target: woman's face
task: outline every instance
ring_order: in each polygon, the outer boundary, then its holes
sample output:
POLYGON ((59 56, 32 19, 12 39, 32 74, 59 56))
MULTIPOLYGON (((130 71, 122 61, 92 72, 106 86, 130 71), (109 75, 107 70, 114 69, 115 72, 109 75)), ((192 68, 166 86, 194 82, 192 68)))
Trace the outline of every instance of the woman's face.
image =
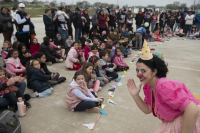
POLYGON ((89 11, 85 10, 85 14, 88 14, 88 12, 89 11))
POLYGON ((104 11, 101 11, 100 14, 103 15, 104 13, 104 11))
POLYGON ((3 8, 2 13, 7 14, 8 12, 6 8, 3 8))
POLYGON ((26 47, 24 46, 23 45, 21 50, 23 54, 24 53, 26 52, 26 47))
POLYGON ((75 80, 78 85, 83 85, 85 83, 85 79, 83 75, 80 75, 76 77, 76 80, 75 80))
POLYGON ((37 58, 37 60, 41 63, 46 63, 46 56, 44 54, 41 58, 37 58))
POLYGON ((137 63, 136 66, 136 70, 137 74, 141 74, 143 76, 137 77, 139 78, 141 83, 144 84, 151 84, 152 80, 155 76, 157 72, 157 70, 153 70, 155 71, 153 73, 149 67, 148 67, 143 63, 137 63))
POLYGON ((87 74, 90 74, 88 75, 92 74, 93 68, 93 66, 89 66, 86 70, 87 74))

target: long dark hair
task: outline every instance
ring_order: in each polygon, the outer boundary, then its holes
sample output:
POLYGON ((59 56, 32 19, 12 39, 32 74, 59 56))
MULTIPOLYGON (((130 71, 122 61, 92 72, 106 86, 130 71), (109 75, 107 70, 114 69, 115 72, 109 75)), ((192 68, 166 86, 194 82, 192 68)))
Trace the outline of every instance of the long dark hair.
POLYGON ((25 47, 27 46, 23 43, 20 43, 18 46, 18 48, 19 56, 23 55, 22 51, 22 47, 25 46, 25 47))
POLYGON ((155 69, 157 69, 157 74, 155 75, 159 78, 166 77, 168 72, 167 64, 166 64, 164 60, 161 59, 155 55, 152 56, 154 57, 150 60, 142 60, 140 57, 137 62, 138 63, 142 63, 144 64, 151 69, 152 73, 154 70, 155 69))
POLYGON ((33 58, 34 59, 38 59, 39 57, 39 59, 44 55, 46 55, 44 53, 40 52, 38 52, 38 54, 37 52, 33 58))
POLYGON ((18 53, 18 50, 16 49, 11 49, 8 53, 8 54, 5 59, 7 59, 13 56, 10 56, 14 53, 13 52, 17 51, 18 53))
POLYGON ((89 82, 91 78, 90 75, 89 76, 86 70, 88 67, 92 66, 94 69, 93 63, 89 62, 88 62, 86 63, 82 66, 81 71, 83 72, 85 79, 85 80, 87 84, 88 87, 89 83, 89 82))
POLYGON ((83 75, 84 77, 84 75, 83 71, 77 71, 74 75, 73 79, 76 80, 76 79, 79 75, 83 75))
POLYGON ((44 44, 44 45, 49 46, 50 37, 49 39, 49 37, 45 37, 43 38, 44 44))

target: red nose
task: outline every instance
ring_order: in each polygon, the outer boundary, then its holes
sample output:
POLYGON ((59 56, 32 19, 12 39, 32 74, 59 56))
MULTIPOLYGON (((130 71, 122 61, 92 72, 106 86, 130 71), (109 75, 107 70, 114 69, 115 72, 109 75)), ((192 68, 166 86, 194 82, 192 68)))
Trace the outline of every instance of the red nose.
POLYGON ((143 74, 142 73, 138 73, 137 76, 139 78, 143 77, 143 74))

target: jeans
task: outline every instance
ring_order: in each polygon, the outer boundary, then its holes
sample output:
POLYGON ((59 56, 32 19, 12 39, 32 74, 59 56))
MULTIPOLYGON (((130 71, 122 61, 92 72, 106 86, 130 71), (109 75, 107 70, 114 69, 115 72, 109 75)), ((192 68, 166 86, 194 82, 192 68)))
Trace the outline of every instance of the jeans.
POLYGON ((175 31, 177 27, 179 28, 180 27, 180 23, 175 23, 175 26, 173 31, 175 31))
POLYGON ((39 98, 43 98, 48 96, 51 95, 51 94, 53 90, 52 86, 51 88, 48 89, 40 93, 37 94, 39 94, 39 98))
POLYGON ((136 30, 142 26, 140 25, 136 25, 136 30))
POLYGON ((4 94, 4 96, 3 97, 8 99, 11 103, 13 105, 17 105, 17 101, 19 101, 15 98, 18 97, 16 98, 22 97, 23 100, 24 98, 24 97, 21 91, 19 89, 16 93, 16 97, 15 94, 12 92, 11 92, 4 94))
POLYGON ((82 28, 76 28, 75 31, 75 41, 79 41, 81 37, 82 28))
POLYGON ((56 29, 58 29, 58 33, 61 34, 62 40, 63 38, 63 42, 65 45, 65 41, 67 40, 68 35, 68 31, 67 30, 63 30, 61 26, 56 29))
POLYGON ((188 37, 188 39, 196 39, 196 37, 194 36, 190 36, 192 37, 188 37))
MULTIPOLYGON (((9 100, 5 98, 1 98, 0 96, 0 108, 4 108, 11 104, 9 100)), ((26 87, 26 83, 24 82, 20 83, 15 83, 14 85, 18 87, 22 94, 24 94, 25 89, 26 87)), ((16 99, 17 99, 17 98, 16 97, 16 99)))
POLYGON ((189 31, 189 33, 190 33, 192 26, 193 25, 185 25, 185 30, 186 28, 185 33, 185 35, 187 35, 187 31, 189 31))
POLYGON ((156 23, 158 22, 153 22, 152 20, 151 27, 151 31, 153 32, 156 26, 156 23))

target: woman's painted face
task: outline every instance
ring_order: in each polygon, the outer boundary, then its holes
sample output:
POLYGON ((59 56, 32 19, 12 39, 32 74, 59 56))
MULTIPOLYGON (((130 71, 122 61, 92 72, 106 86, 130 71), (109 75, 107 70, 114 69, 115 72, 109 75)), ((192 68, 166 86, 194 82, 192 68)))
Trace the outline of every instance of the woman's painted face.
POLYGON ((83 75, 80 75, 76 77, 76 80, 75 80, 78 85, 83 85, 85 81, 85 79, 83 75))
POLYGON ((144 84, 150 84, 152 80, 155 75, 154 74, 149 67, 148 67, 143 63, 137 63, 136 66, 137 77, 139 78, 141 83, 144 84))

